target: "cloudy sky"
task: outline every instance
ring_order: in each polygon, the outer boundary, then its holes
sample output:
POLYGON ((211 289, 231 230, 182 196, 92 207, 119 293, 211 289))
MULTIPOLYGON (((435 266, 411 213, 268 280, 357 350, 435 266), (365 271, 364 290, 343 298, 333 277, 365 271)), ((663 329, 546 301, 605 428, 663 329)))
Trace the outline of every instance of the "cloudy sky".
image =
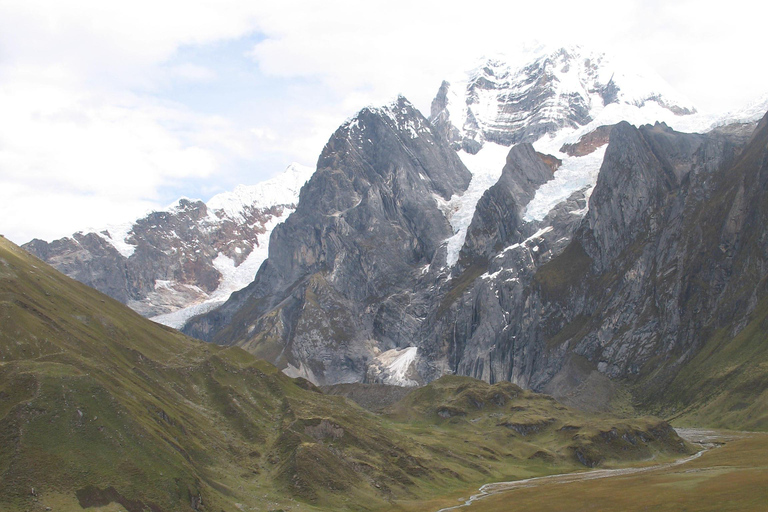
POLYGON ((580 44, 649 65, 703 111, 737 109, 768 90, 768 68, 763 65, 764 25, 768 8, 753 0, 709 1, 621 1, 610 0, 517 2, 388 0, 384 1, 150 0, 0 0, 0 232, 19 244, 34 238, 53 239, 79 230, 132 219, 153 208, 163 208, 182 196, 205 200, 240 183, 253 184, 273 176, 294 161, 311 166, 334 129, 363 106, 382 104, 401 92, 425 113, 442 79, 471 67, 480 56, 505 53, 518 58, 524 48, 539 45, 580 44))

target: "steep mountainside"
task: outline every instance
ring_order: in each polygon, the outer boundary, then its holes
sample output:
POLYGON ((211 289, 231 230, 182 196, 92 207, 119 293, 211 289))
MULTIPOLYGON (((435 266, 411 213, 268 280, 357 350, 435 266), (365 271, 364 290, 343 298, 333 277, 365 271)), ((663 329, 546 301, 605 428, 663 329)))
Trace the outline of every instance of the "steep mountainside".
MULTIPOLYGON (((487 62, 454 87, 442 84, 429 122, 404 97, 383 108, 366 108, 339 128, 322 151, 315 174, 302 189, 296 211, 270 234, 269 256, 250 285, 231 296, 221 307, 189 320, 184 332, 223 345, 235 344, 270 361, 291 376, 302 376, 317 384, 362 382, 416 386, 449 374, 469 375, 492 383, 504 381, 552 393, 581 408, 596 410, 637 406, 684 418, 716 418, 720 425, 764 425, 764 416, 739 393, 745 385, 763 391, 760 357, 743 358, 734 347, 759 354, 765 264, 762 233, 765 190, 761 169, 762 125, 754 132, 760 103, 723 117, 699 114, 656 76, 623 71, 604 56, 569 47, 539 56, 519 69, 499 61, 487 62), (733 399, 743 408, 728 412, 733 399)), ((213 279, 222 255, 211 266, 183 263, 195 280, 213 279)), ((106 244, 104 237, 94 234, 88 243, 106 244)), ((80 262, 66 270, 77 275, 80 262)))
MULTIPOLYGON (((717 131, 705 135, 676 133, 663 125, 635 128, 623 122, 613 129, 595 190, 590 199, 589 210, 569 245, 550 261, 521 272, 520 258, 532 250, 520 246, 513 251, 524 251, 513 260, 505 248, 486 270, 497 279, 476 279, 444 313, 436 312, 420 349, 425 360, 446 362, 437 374, 448 370, 493 381, 509 380, 534 389, 544 389, 584 407, 605 407, 622 398, 615 382, 626 384, 641 407, 662 403, 665 413, 713 406, 715 396, 759 396, 766 388, 763 364, 767 349, 756 330, 763 320, 767 276, 765 222, 766 186, 765 176, 768 159, 768 132, 764 118, 748 142, 743 132, 717 131), (749 346, 751 362, 732 348, 734 344, 749 346), (720 354, 718 358, 701 355, 706 343, 710 354, 720 354), (457 340, 456 344, 446 348, 445 339, 457 340), (701 367, 710 369, 714 375, 701 374, 701 367)), ((745 408, 752 412, 716 419, 722 425, 768 428, 761 401, 751 403, 742 398, 734 403, 724 398, 718 408, 745 408)), ((539 244, 538 254, 549 249, 539 244)))
MULTIPOLYGON (((582 408, 600 410, 638 405, 673 414, 682 404, 663 403, 655 396, 695 359, 715 332, 726 345, 753 321, 766 271, 760 251, 745 256, 742 230, 760 230, 762 219, 748 210, 761 203, 766 189, 757 177, 733 190, 736 169, 751 177, 762 164, 758 156, 762 131, 750 123, 724 125, 670 100, 674 95, 654 82, 612 72, 613 93, 595 93, 607 69, 600 59, 562 50, 503 78, 510 83, 528 76, 528 83, 557 91, 556 97, 591 102, 585 119, 546 128, 552 134, 506 149, 487 137, 475 156, 460 148, 459 157, 474 174, 467 187, 464 172, 445 148, 453 141, 434 116, 432 130, 405 100, 384 109, 367 109, 337 132, 325 148, 317 174, 304 188, 297 213, 271 238, 269 259, 253 284, 214 313, 193 320, 186 332, 222 344, 235 343, 276 363, 287 372, 323 384, 360 381, 417 385, 454 372, 492 382, 509 381, 528 388, 548 391, 582 408), (637 127, 615 118, 623 113, 635 119, 661 112, 677 126, 720 127, 700 133, 682 133, 661 122, 637 127), (387 184, 402 175, 424 186, 415 199, 395 187, 384 188, 364 171, 377 168, 387 184), (413 170, 412 162, 441 169, 443 183, 459 183, 451 188, 436 189, 432 172, 413 170), (563 95, 562 86, 579 82, 585 94, 563 95), (500 154, 506 155, 495 174, 491 169, 500 154), (426 159, 425 147, 442 157, 426 159), (420 207, 422 214, 402 214, 420 207), (383 122, 389 130, 374 130, 383 122)), ((540 136, 535 115, 521 122, 540 136)), ((552 110, 562 122, 571 102, 552 110)), ((716 392, 730 392, 741 377, 716 392)), ((503 105, 504 94, 486 103, 503 105)))
POLYGON ((266 246, 271 231, 295 209, 300 188, 312 173, 311 169, 293 164, 281 175, 255 186, 239 186, 234 191, 217 195, 206 203, 182 199, 174 206, 165 211, 153 212, 131 224, 109 228, 99 231, 81 232, 49 243, 35 239, 22 247, 68 275, 111 296, 144 315, 171 326, 180 327, 189 316, 209 310, 225 301, 232 292, 250 283, 267 254, 266 246))
POLYGON ((428 270, 439 256, 442 244, 452 233, 451 226, 438 205, 466 189, 471 176, 454 151, 435 136, 428 121, 403 97, 381 109, 364 109, 332 135, 318 161, 318 169, 302 191, 297 211, 271 234, 268 260, 251 286, 235 294, 226 305, 211 314, 191 321, 184 330, 194 336, 226 344, 238 341, 243 347, 317 383, 354 382, 365 378, 369 369, 378 374, 392 372, 396 382, 408 381, 408 362, 412 352, 394 350, 409 346, 410 337, 429 305, 429 293, 414 299, 409 292, 430 277, 428 270), (379 365, 370 365, 378 357, 379 365))
POLYGON ((96 507, 100 510, 154 511, 233 510, 389 510, 397 499, 414 500, 449 493, 486 480, 529 476, 656 457, 676 457, 690 450, 664 421, 648 418, 632 420, 584 416, 544 396, 526 392, 509 383, 493 386, 466 378, 445 378, 398 405, 397 412, 386 419, 369 413, 342 398, 326 396, 305 380, 294 380, 237 347, 223 348, 196 341, 145 319, 123 305, 67 277, 0 237, 0 447, 0 510, 77 510, 96 507))
MULTIPOLYGON (((545 389, 585 408, 604 409, 630 403, 626 390, 634 391, 636 405, 659 404, 652 394, 667 385, 715 332, 726 343, 749 325, 762 296, 766 273, 760 206, 766 192, 761 176, 766 141, 764 121, 751 136, 749 125, 726 127, 704 135, 675 132, 663 124, 638 128, 621 122, 612 129, 598 177, 586 209, 584 191, 579 191, 540 221, 526 221, 523 213, 552 168, 527 145, 512 149, 501 179, 479 199, 458 263, 447 267, 442 246, 422 267, 417 278, 383 301, 378 298, 394 288, 378 287, 379 297, 357 296, 366 309, 346 307, 324 317, 329 324, 373 317, 362 342, 348 341, 341 352, 346 355, 358 347, 392 348, 383 375, 374 350, 360 356, 353 373, 332 364, 333 351, 315 351, 318 346, 336 347, 355 330, 309 331, 320 343, 302 353, 293 341, 307 336, 306 327, 281 310, 290 304, 282 299, 276 312, 251 316, 254 309, 238 309, 224 325, 253 325, 251 337, 228 330, 220 331, 257 353, 276 354, 286 345, 296 359, 288 362, 308 377, 324 383, 364 378, 383 381, 391 374, 406 382, 430 381, 448 372, 469 375, 491 382, 508 380, 532 389, 545 389), (269 318, 271 332, 260 327, 269 318)), ((312 290, 323 289, 316 273, 309 281, 312 290)), ((303 291, 306 305, 317 298, 303 291)), ((761 414, 751 424, 764 425, 761 414)), ((272 247, 278 249, 282 243, 276 238, 272 247)))

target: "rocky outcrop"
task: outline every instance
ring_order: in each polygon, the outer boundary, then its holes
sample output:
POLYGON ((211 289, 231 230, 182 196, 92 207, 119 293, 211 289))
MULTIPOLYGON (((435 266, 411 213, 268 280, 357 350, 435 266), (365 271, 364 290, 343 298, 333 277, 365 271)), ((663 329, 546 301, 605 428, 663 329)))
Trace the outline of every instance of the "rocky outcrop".
POLYGON ((460 255, 460 262, 467 264, 472 261, 486 259, 503 247, 524 239, 522 226, 524 222, 521 217, 523 209, 533 198, 538 187, 552 178, 552 168, 535 151, 531 145, 526 143, 514 146, 510 151, 498 182, 487 190, 479 200, 460 255))
POLYGON ((334 134, 320 158, 317 172, 303 190, 297 212, 271 235, 270 256, 253 283, 217 311, 193 320, 186 332, 220 343, 235 343, 280 365, 289 375, 299 375, 321 384, 351 382, 424 383, 450 373, 475 377, 490 382, 509 381, 529 389, 546 390, 591 410, 603 410, 633 382, 644 382, 643 390, 658 389, 670 380, 714 332, 738 332, 759 300, 764 296, 768 249, 762 232, 768 138, 765 120, 750 139, 743 129, 722 128, 703 135, 678 133, 662 123, 637 127, 622 122, 613 127, 595 187, 579 189, 540 220, 525 220, 520 213, 552 175, 552 168, 526 143, 511 148, 500 180, 479 200, 457 265, 446 264, 446 242, 453 233, 440 206, 467 187, 468 175, 461 162, 413 108, 403 99, 383 109, 365 109, 334 134))
POLYGON ((430 123, 403 97, 381 109, 366 108, 345 124, 330 139, 319 158, 317 171, 302 190, 297 211, 273 232, 269 246, 269 258, 253 283, 217 311, 191 321, 185 332, 220 343, 239 343, 255 353, 267 356, 291 374, 304 376, 318 383, 362 381, 368 375, 368 362, 380 352, 413 346, 413 335, 429 299, 414 299, 411 293, 428 268, 440 259, 442 242, 452 234, 450 225, 438 206, 438 199, 444 201, 466 189, 471 176, 457 156, 433 131, 430 123))
POLYGON ((22 247, 39 258, 47 262, 63 273, 98 290, 126 304, 130 299, 128 271, 125 262, 125 257, 120 254, 117 249, 102 236, 95 233, 80 233, 75 234, 70 238, 63 238, 49 243, 39 239, 34 239, 22 247))
POLYGON ((560 149, 561 152, 571 156, 584 156, 589 154, 599 147, 607 144, 609 137, 614 125, 602 125, 580 137, 577 142, 564 144, 560 149))
POLYGON ((488 190, 476 208, 459 266, 446 266, 446 241, 453 233, 439 205, 468 186, 468 173, 447 145, 434 134, 426 121, 402 98, 385 109, 366 109, 339 129, 324 149, 316 173, 303 190, 297 211, 271 235, 269 257, 253 284, 236 294, 224 306, 187 324, 186 333, 222 344, 235 343, 280 365, 289 375, 299 375, 321 384, 362 381, 406 384, 426 382, 447 372, 475 374, 491 381, 508 378, 478 369, 476 354, 487 353, 510 321, 507 305, 498 302, 498 290, 478 284, 515 283, 510 302, 519 299, 535 268, 565 248, 586 209, 586 190, 577 191, 539 223, 523 222, 521 212, 534 196, 538 187, 552 177, 552 169, 528 143, 511 148, 500 181, 488 190), (465 314, 475 314, 463 327, 465 314))
POLYGON ((533 248, 515 244, 492 258, 484 275, 462 274, 473 281, 454 297, 451 289, 444 295, 452 301, 427 320, 420 349, 427 363, 420 368, 425 374, 460 373, 491 381, 510 380, 520 385, 565 395, 581 388, 585 394, 612 388, 607 378, 623 380, 647 379, 647 388, 660 389, 701 347, 703 342, 720 329, 737 332, 766 291, 763 284, 768 273, 763 226, 765 186, 760 182, 768 157, 768 140, 759 127, 748 146, 742 136, 717 131, 706 135, 676 133, 662 124, 636 128, 624 123, 612 130, 610 144, 585 218, 565 248, 552 250, 544 239, 533 248), (568 386, 548 386, 566 380, 568 386))
POLYGON ((589 228, 583 239, 585 248, 599 270, 603 270, 623 251, 639 237, 644 237, 656 226, 648 213, 659 209, 666 202, 668 195, 680 189, 681 180, 686 177, 692 166, 691 158, 703 143, 704 137, 696 134, 678 134, 659 124, 653 127, 643 127, 639 130, 623 121, 612 130, 611 137, 586 219, 589 228))
POLYGON ((451 89, 451 84, 444 80, 431 104, 431 108, 430 121, 433 126, 436 133, 440 138, 446 141, 456 150, 463 149, 470 153, 476 153, 480 145, 471 145, 464 147, 461 145, 464 143, 462 133, 457 127, 453 125, 451 115, 451 99, 455 102, 460 99, 449 97, 456 94, 451 89))

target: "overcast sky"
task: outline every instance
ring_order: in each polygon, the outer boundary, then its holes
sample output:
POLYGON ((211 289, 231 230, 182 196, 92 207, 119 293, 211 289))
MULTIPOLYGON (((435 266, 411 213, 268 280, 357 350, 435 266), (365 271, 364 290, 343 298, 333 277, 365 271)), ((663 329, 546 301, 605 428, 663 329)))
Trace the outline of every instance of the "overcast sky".
POLYGON ((205 200, 240 183, 253 184, 273 176, 294 161, 311 166, 334 129, 363 106, 383 104, 401 92, 428 116, 430 102, 442 79, 468 69, 480 56, 506 53, 515 56, 532 44, 580 44, 649 65, 703 111, 737 109, 768 90, 768 68, 764 64, 764 28, 768 8, 753 0, 721 2, 683 1, 604 1, 466 2, 403 0, 372 1, 164 0, 0 0, 0 232, 19 244, 34 238, 53 239, 79 230, 132 219, 153 208, 163 208, 182 196, 205 200))

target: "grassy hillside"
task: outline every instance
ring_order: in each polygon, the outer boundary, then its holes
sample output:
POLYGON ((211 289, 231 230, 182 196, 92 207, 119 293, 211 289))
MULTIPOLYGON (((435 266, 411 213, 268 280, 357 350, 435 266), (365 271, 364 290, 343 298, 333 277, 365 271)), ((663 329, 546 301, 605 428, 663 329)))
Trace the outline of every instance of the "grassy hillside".
POLYGON ((270 365, 237 348, 224 348, 199 342, 143 318, 121 304, 66 277, 0 237, 0 510, 126 510, 130 512, 185 510, 386 510, 393 504, 458 493, 490 480, 527 477, 600 465, 621 464, 653 456, 674 457, 689 450, 665 423, 654 419, 625 420, 579 415, 549 398, 524 391, 509 384, 492 385, 451 376, 411 393, 385 415, 374 415, 340 396, 326 396, 307 381, 290 379, 270 365))
POLYGON ((552 468, 572 467, 576 469, 609 465, 652 458, 661 451, 670 454, 686 453, 688 448, 674 433, 667 423, 657 418, 647 417, 620 420, 614 417, 588 414, 563 406, 551 397, 522 389, 508 381, 491 385, 468 377, 446 376, 426 386, 413 391, 387 411, 389 417, 405 425, 408 432, 430 429, 433 437, 440 435, 454 437, 463 443, 481 447, 483 451, 513 460, 548 464, 552 468), (495 452, 502 446, 501 455, 495 452))

